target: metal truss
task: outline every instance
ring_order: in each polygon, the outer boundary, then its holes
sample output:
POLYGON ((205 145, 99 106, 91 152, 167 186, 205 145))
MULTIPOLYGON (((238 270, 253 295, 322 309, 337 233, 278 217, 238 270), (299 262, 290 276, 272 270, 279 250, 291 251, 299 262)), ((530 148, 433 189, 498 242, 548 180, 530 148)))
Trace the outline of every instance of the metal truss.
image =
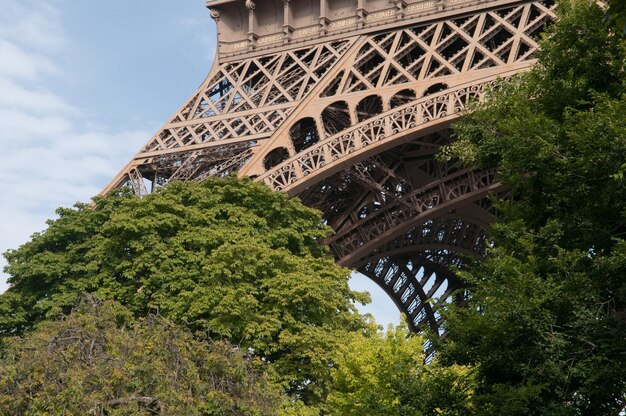
POLYGON ((404 84, 414 84, 424 80, 444 77, 494 67, 501 67, 530 59, 537 46, 536 42, 533 38, 551 16, 551 12, 542 3, 533 3, 466 16, 430 24, 408 28, 369 37, 359 51, 350 68, 345 71, 324 92, 323 96, 340 96, 359 91, 378 89, 404 84))
POLYGON ((449 126, 466 112, 469 103, 487 99, 489 90, 498 83, 533 66, 539 33, 555 19, 553 0, 470 0, 356 0, 352 2, 286 0, 261 4, 248 0, 214 0, 207 3, 218 25, 219 49, 217 60, 205 82, 102 192, 126 185, 142 196, 176 180, 202 180, 210 176, 221 177, 232 174, 251 177, 277 191, 300 197, 305 204, 320 209, 335 233, 327 242, 339 263, 354 268, 374 280, 389 294, 415 331, 428 326, 441 331, 441 320, 436 311, 436 303, 463 301, 452 293, 462 286, 451 270, 470 258, 482 258, 489 241, 485 230, 497 214, 489 195, 504 192, 493 171, 477 171, 438 161, 434 156, 442 145, 450 143, 449 126))
POLYGON ((371 252, 377 247, 402 234, 417 224, 431 218, 435 218, 466 200, 478 200, 490 193, 503 187, 495 180, 495 171, 477 172, 463 171, 431 183, 400 199, 405 203, 391 203, 384 206, 357 222, 339 230, 328 241, 340 264, 351 264, 354 260, 371 252))
POLYGON ((318 81, 323 77, 350 45, 351 39, 335 41, 302 49, 284 51, 261 57, 252 57, 243 61, 216 65, 205 81, 189 100, 143 148, 125 169, 105 188, 106 192, 129 181, 131 171, 140 172, 148 181, 158 177, 165 181, 182 177, 189 180, 188 171, 178 173, 178 169, 190 158, 196 160, 199 155, 205 155, 205 167, 199 170, 206 172, 216 168, 211 164, 215 158, 222 161, 221 156, 212 157, 211 153, 223 155, 227 153, 221 147, 227 147, 233 159, 240 159, 249 149, 270 136, 318 81), (241 151, 233 153, 235 147, 241 151))
MULTIPOLYGON (((469 99, 482 99, 485 85, 492 81, 528 69, 534 62, 534 54, 538 48, 536 37, 555 16, 548 2, 535 1, 479 11, 453 18, 360 37, 353 44, 344 57, 328 75, 302 102, 298 111, 291 115, 262 147, 255 150, 255 156, 243 169, 242 174, 266 177, 272 175, 285 165, 273 163, 271 167, 265 163, 266 156, 281 149, 286 164, 302 154, 303 150, 334 138, 361 123, 374 123, 402 108, 413 108, 419 117, 397 127, 404 130, 412 122, 416 123, 414 135, 420 135, 418 131, 453 121, 462 113, 469 99), (458 102, 453 103, 455 94, 460 96, 458 102), (306 124, 310 129, 297 128, 306 124)), ((381 133, 380 128, 365 134, 374 142, 381 133)), ((395 137, 388 142, 402 139, 395 137)))
POLYGON ((270 169, 258 178, 275 190, 295 194, 312 181, 316 181, 338 169, 342 169, 344 159, 358 160, 357 158, 373 154, 381 148, 390 144, 395 145, 424 131, 433 126, 439 129, 463 112, 470 101, 483 99, 486 85, 492 85, 492 80, 476 85, 465 85, 453 90, 447 90, 432 96, 425 97, 395 109, 390 110, 339 132, 298 153, 284 162, 270 169))
POLYGON ((487 244, 487 235, 485 231, 486 224, 475 223, 476 220, 448 214, 450 215, 429 220, 417 226, 373 251, 356 263, 353 267, 360 267, 364 264, 383 257, 397 255, 409 252, 429 252, 435 250, 442 252, 454 253, 458 256, 473 257, 483 257, 487 244))
POLYGON ((434 313, 437 306, 454 300, 452 294, 461 284, 449 268, 460 266, 466 258, 482 257, 485 250, 487 238, 483 225, 474 223, 470 220, 456 216, 446 216, 427 221, 378 248, 353 265, 358 271, 374 280, 390 297, 399 308, 406 315, 409 326, 414 330, 427 327, 441 329, 441 318, 434 313), (389 274, 393 264, 394 274, 389 274))
POLYGON ((442 322, 441 317, 436 311, 437 306, 450 300, 452 294, 458 287, 458 282, 453 276, 449 268, 455 264, 454 256, 435 251, 434 252, 412 253, 379 258, 364 265, 357 270, 363 274, 373 280, 389 295, 396 305, 407 316, 407 322, 412 330, 416 331, 427 328, 440 329, 442 322))

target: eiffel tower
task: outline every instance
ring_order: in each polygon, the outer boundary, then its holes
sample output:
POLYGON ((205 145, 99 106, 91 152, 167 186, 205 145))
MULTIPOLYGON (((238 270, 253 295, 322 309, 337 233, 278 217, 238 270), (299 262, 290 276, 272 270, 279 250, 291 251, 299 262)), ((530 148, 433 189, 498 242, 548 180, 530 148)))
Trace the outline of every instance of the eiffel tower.
POLYGON ((218 52, 212 70, 199 88, 102 192, 125 186, 143 196, 176 179, 201 181, 209 176, 246 175, 322 211, 326 222, 336 233, 327 241, 338 263, 356 269, 377 283, 406 315, 409 327, 415 331, 428 327, 442 331, 436 302, 464 302, 461 285, 449 268, 461 265, 464 259, 483 257, 488 240, 484 231, 496 215, 487 195, 504 191, 493 171, 474 170, 434 159, 439 147, 450 142, 450 124, 462 116, 470 100, 483 100, 487 89, 496 82, 533 66, 539 33, 555 19, 555 0, 262 0, 214 0, 206 2, 218 31, 218 52))

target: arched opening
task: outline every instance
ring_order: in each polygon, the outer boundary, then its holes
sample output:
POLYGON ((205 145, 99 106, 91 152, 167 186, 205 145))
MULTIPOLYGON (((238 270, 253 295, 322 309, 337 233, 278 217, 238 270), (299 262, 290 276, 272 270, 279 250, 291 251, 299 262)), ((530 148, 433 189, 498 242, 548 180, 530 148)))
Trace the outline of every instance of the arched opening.
POLYGON ((311 117, 307 117, 296 122, 290 131, 290 136, 294 149, 298 153, 307 148, 312 146, 320 140, 315 120, 311 117))
POLYGON ((365 98, 360 101, 356 108, 357 119, 359 123, 382 113, 383 111, 383 105, 382 98, 377 95, 373 95, 365 98))
POLYGON ((264 159, 264 166, 266 170, 268 170, 280 164, 289 158, 289 153, 287 149, 283 147, 279 147, 274 149, 268 153, 264 159))
POLYGON ((344 101, 339 101, 329 105, 321 114, 325 134, 329 137, 334 135, 346 129, 351 126, 351 122, 348 104, 344 101))
POLYGON ((393 96, 390 100, 389 106, 391 109, 395 108, 400 107, 416 100, 416 94, 414 90, 406 89, 399 92, 393 96))
POLYGON ((423 97, 434 94, 438 92, 442 91, 448 88, 448 85, 444 83, 436 83, 427 88, 422 95, 423 97))

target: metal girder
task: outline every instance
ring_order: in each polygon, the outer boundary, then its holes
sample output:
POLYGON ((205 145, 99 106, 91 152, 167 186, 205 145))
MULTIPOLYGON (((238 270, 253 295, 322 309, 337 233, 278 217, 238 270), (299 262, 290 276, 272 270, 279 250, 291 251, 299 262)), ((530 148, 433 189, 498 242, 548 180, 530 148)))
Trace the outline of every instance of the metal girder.
POLYGON ((358 271, 376 282, 390 297, 399 309, 406 315, 409 326, 413 331, 429 328, 437 330, 441 327, 441 319, 435 311, 437 305, 452 301, 451 297, 453 292, 459 288, 459 282, 454 277, 449 268, 455 264, 455 255, 433 251, 434 252, 413 253, 384 257, 374 260, 359 267, 358 271))
POLYGON ((383 257, 415 252, 425 252, 436 250, 456 253, 459 257, 480 258, 485 254, 488 238, 485 230, 488 225, 477 223, 475 219, 452 214, 427 221, 409 230, 398 237, 378 247, 364 257, 351 263, 351 267, 360 268, 364 264, 383 257))
POLYGON ((389 241, 420 223, 444 214, 453 210, 464 204, 481 199, 491 192, 497 191, 503 187, 496 181, 495 171, 477 172, 468 171, 455 174, 427 185, 402 198, 402 203, 392 203, 376 211, 357 222, 339 231, 327 241, 341 265, 347 265, 375 250, 375 248, 389 241))
POLYGON ((271 189, 296 194, 303 189, 345 167, 347 159, 353 164, 369 156, 431 131, 439 130, 446 127, 464 111, 467 103, 473 99, 482 99, 487 85, 493 85, 493 79, 480 84, 464 85, 457 89, 447 90, 433 96, 429 96, 376 116, 369 120, 346 129, 310 147, 261 175, 258 179, 264 181, 271 189))

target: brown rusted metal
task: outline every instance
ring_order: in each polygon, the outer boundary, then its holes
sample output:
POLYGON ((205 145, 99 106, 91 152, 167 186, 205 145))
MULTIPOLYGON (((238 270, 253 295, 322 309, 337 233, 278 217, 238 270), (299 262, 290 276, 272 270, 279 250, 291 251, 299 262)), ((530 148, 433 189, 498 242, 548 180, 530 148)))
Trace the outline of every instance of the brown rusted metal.
POLYGON ((438 329, 441 322, 432 304, 455 300, 450 293, 461 285, 450 270, 469 257, 482 257, 487 239, 484 230, 495 214, 487 195, 503 191, 493 172, 462 170, 454 164, 438 162, 434 157, 440 146, 450 142, 449 125, 462 116, 471 100, 483 100, 490 85, 533 66, 539 32, 555 19, 554 1, 462 0, 215 0, 206 2, 218 29, 218 53, 213 67, 203 84, 102 192, 126 185, 142 196, 173 180, 198 180, 231 174, 251 177, 321 210, 328 224, 337 232, 327 241, 339 263, 357 269, 378 283, 393 299, 415 331, 426 325, 438 329))

